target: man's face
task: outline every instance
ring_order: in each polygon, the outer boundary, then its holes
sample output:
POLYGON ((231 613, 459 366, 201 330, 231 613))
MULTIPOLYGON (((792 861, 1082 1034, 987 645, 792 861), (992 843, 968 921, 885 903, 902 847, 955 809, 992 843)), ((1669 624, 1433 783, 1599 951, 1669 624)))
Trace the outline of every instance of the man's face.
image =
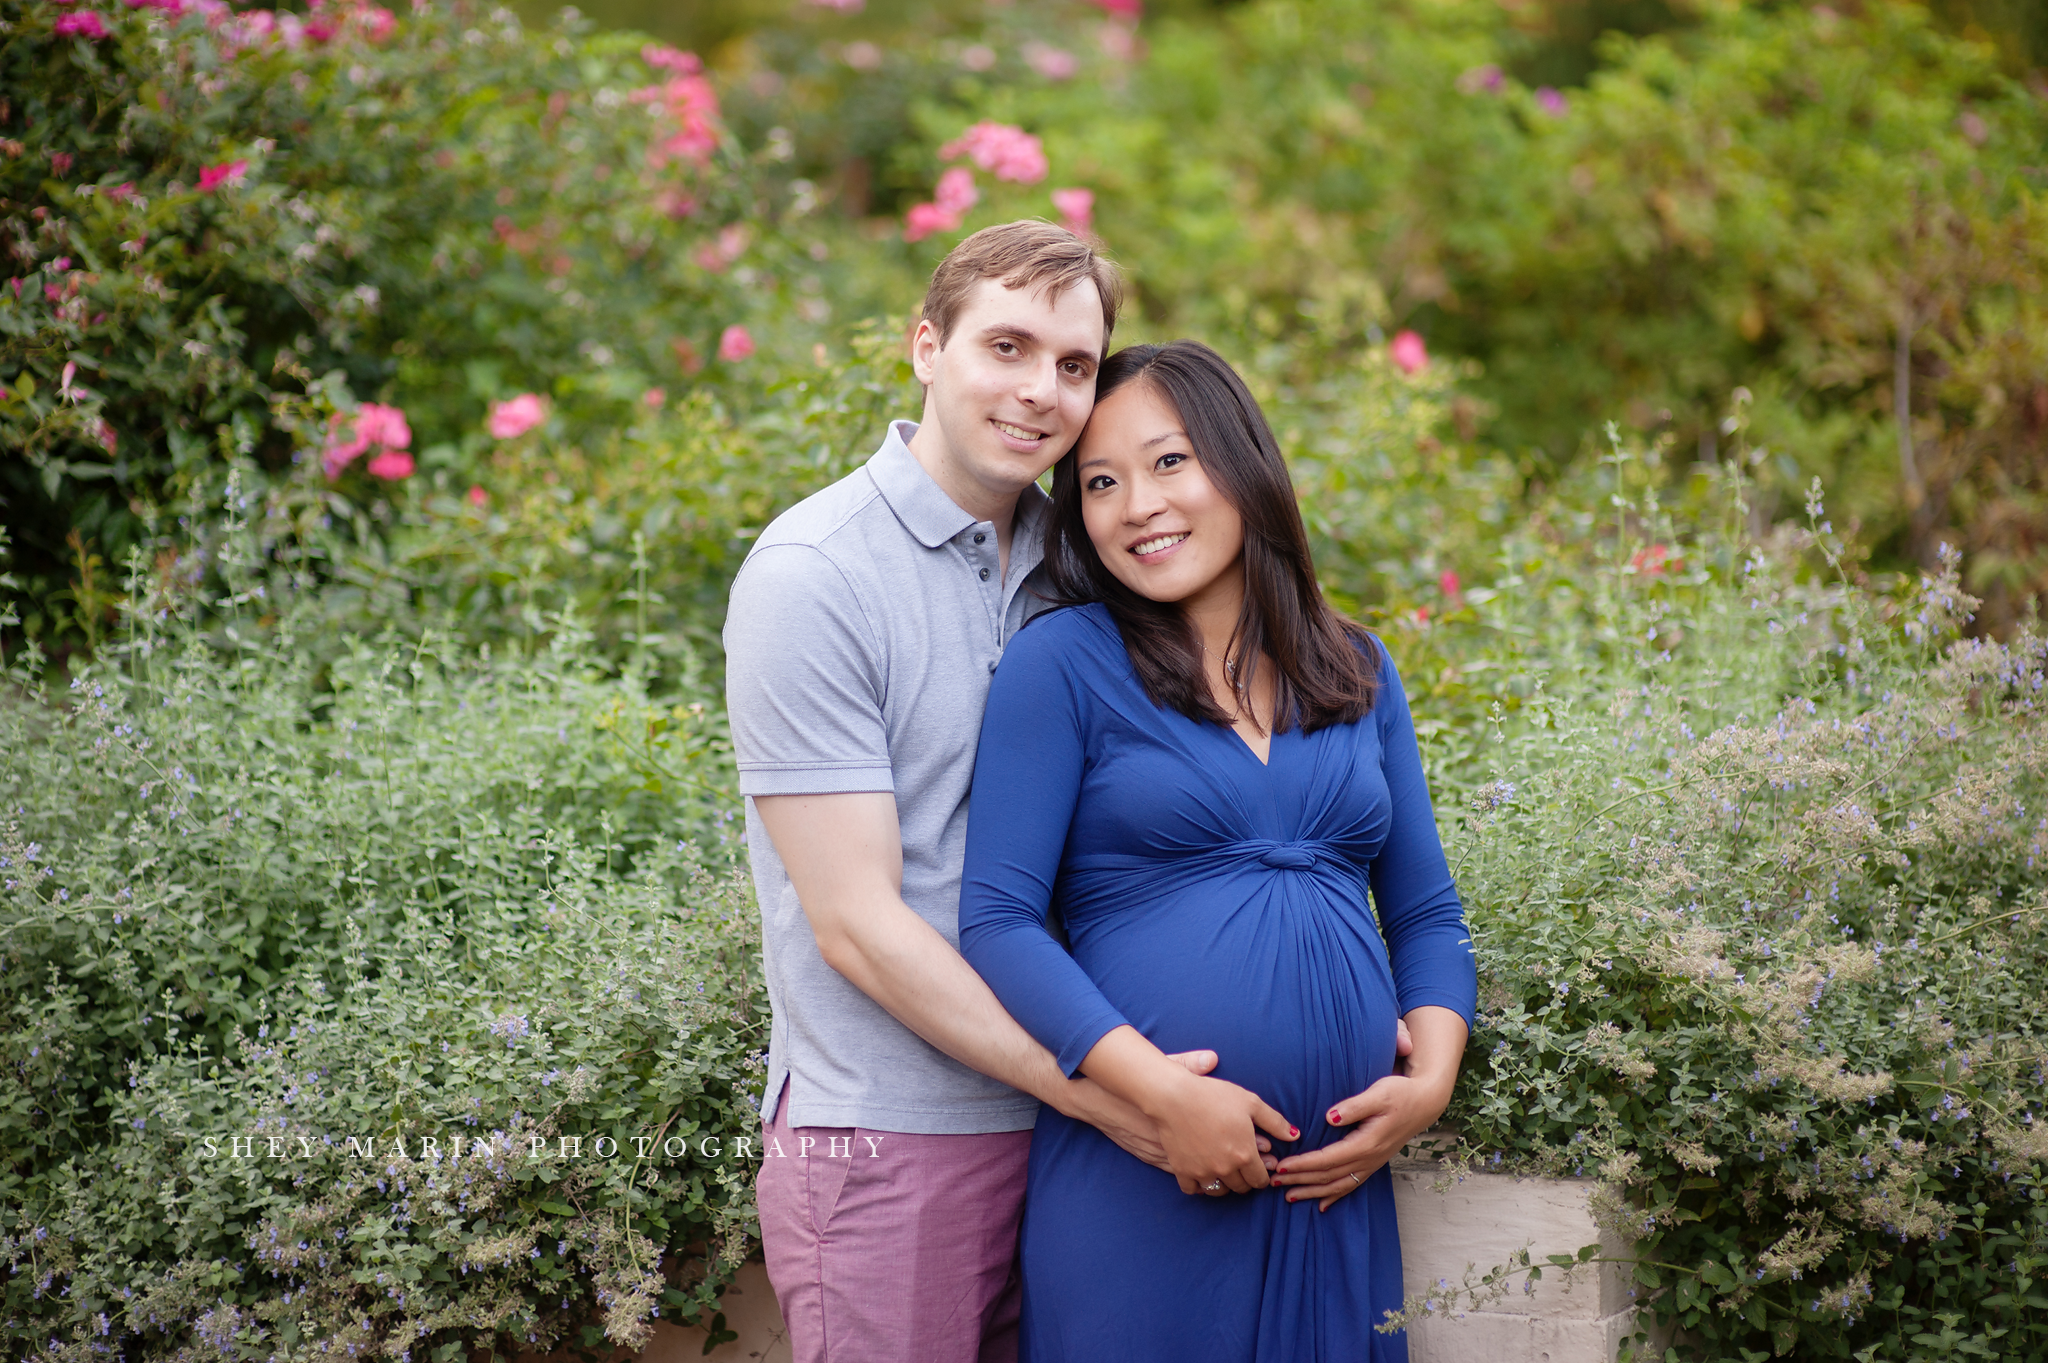
POLYGON ((927 385, 925 419, 943 439, 935 452, 950 473, 994 497, 1015 496, 1070 448, 1091 415, 1097 371, 1106 341, 1100 299, 1092 282, 1082 282, 1049 299, 1045 293, 1007 288, 997 279, 983 279, 968 296, 943 347, 931 321, 921 322, 911 345, 917 379, 927 385))

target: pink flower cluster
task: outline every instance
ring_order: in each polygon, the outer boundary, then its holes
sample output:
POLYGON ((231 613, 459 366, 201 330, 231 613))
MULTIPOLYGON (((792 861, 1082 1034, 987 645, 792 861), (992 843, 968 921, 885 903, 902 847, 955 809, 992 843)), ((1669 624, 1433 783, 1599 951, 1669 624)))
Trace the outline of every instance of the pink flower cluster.
POLYGON ((366 452, 376 451, 367 466, 369 472, 380 479, 397 480, 409 477, 415 469, 413 457, 407 450, 412 438, 404 413, 398 407, 366 402, 356 412, 351 422, 345 414, 337 413, 330 420, 329 440, 322 457, 323 469, 330 480, 338 478, 345 468, 366 452))
POLYGON ((942 174, 936 187, 934 201, 913 206, 906 216, 904 235, 905 241, 918 241, 936 231, 953 231, 960 226, 965 214, 980 198, 971 170, 955 166, 942 174))
POLYGON ((756 345, 747 328, 739 324, 726 326, 721 335, 717 354, 721 361, 735 362, 747 359, 755 353, 756 345))
POLYGON ((249 163, 245 158, 202 168, 198 188, 201 193, 211 193, 224 185, 232 187, 240 185, 246 176, 249 163))
POLYGON ((90 11, 63 14, 54 22, 53 31, 56 36, 80 36, 96 40, 110 37, 107 27, 99 14, 90 11))
POLYGON ((636 102, 654 104, 664 111, 675 130, 648 151, 649 167, 659 170, 674 158, 700 166, 707 164, 718 146, 719 107, 715 91, 703 74, 702 62, 693 54, 660 44, 649 44, 642 49, 642 60, 650 67, 672 73, 665 81, 633 91, 630 97, 636 102))
POLYGON ((542 423, 546 414, 545 402, 539 395, 530 392, 521 394, 494 405, 488 417, 488 430, 495 440, 509 440, 524 434, 542 423))
POLYGON ((1050 197, 1055 209, 1061 214, 1063 225, 1078 236, 1085 236, 1092 231, 1092 213, 1095 197, 1092 191, 1085 188, 1063 188, 1053 190, 1050 197))
POLYGON ((940 159, 949 161, 965 156, 997 178, 1024 184, 1036 183, 1046 177, 1049 167, 1040 139, 1012 125, 984 121, 971 126, 961 137, 940 147, 940 159))
MULTIPOLYGON (((1043 180, 1048 172, 1048 163, 1039 139, 1014 126, 986 121, 973 125, 958 138, 940 148, 940 157, 946 161, 965 157, 996 177, 1026 184, 1043 180)), ((905 216, 904 240, 915 242, 938 231, 955 231, 980 196, 971 171, 955 166, 941 174, 931 202, 914 205, 905 216)))
POLYGON ((1140 18, 1142 13, 1142 0, 1092 0, 1104 11, 1117 18, 1134 22, 1140 18))

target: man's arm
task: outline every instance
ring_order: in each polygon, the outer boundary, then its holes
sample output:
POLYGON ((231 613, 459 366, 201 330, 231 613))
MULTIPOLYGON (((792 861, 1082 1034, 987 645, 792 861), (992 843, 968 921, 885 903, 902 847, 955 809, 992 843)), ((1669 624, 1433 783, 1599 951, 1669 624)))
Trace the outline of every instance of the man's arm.
MULTIPOLYGON (((1165 1153, 1151 1120, 1089 1079, 1067 1079, 1052 1055, 1016 1022, 952 945, 903 901, 901 836, 893 794, 871 793, 757 796, 753 800, 811 925, 824 961, 920 1037, 956 1060, 1047 1103, 1063 1114, 1096 1125, 1126 1150, 1156 1166, 1167 1168, 1165 1153)), ((1195 1074, 1206 1073, 1216 1062, 1213 1052, 1193 1052, 1174 1057, 1195 1074)))

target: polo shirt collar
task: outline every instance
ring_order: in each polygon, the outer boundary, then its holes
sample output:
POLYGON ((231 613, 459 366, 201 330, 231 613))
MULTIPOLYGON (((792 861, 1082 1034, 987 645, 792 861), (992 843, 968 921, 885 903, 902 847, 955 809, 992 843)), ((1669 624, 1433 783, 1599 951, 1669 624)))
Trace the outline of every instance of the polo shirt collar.
MULTIPOLYGON (((926 548, 938 548, 977 523, 973 516, 958 506, 937 484, 907 447, 918 428, 918 423, 906 419, 891 422, 885 442, 865 466, 884 499, 905 528, 926 548)), ((1021 528, 1036 528, 1047 497, 1033 484, 1020 495, 1015 522, 1021 528)))

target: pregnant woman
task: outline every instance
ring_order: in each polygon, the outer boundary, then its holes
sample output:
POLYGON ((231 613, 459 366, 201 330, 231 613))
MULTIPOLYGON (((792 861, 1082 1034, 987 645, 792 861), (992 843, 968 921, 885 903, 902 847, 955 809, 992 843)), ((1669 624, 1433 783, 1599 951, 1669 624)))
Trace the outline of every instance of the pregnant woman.
POLYGON ((1087 1125, 1042 1109, 1031 1146, 1021 1251, 1026 1363, 1306 1363, 1406 1359, 1405 1336, 1372 1330, 1403 1297, 1389 1158, 1447 1104, 1475 1004, 1475 975, 1462 914, 1435 827, 1405 695, 1384 649, 1322 601, 1289 479, 1270 430, 1240 378, 1209 348, 1184 341, 1123 349, 1103 365, 1091 424, 1057 468, 1045 563, 1064 608, 1041 617, 1010 644, 992 685, 973 784, 960 918, 961 948, 1012 1014, 1062 1062, 1130 1099, 1158 1121, 1174 1173, 1144 1165, 1087 1125), (1221 1055, 1213 1076, 1196 1077, 1166 1054, 1205 1047, 1221 1055), (1413 1051, 1396 1074, 1397 1021, 1406 1019, 1413 1051), (1275 1141, 1262 1158, 1258 1127, 1275 1141))

